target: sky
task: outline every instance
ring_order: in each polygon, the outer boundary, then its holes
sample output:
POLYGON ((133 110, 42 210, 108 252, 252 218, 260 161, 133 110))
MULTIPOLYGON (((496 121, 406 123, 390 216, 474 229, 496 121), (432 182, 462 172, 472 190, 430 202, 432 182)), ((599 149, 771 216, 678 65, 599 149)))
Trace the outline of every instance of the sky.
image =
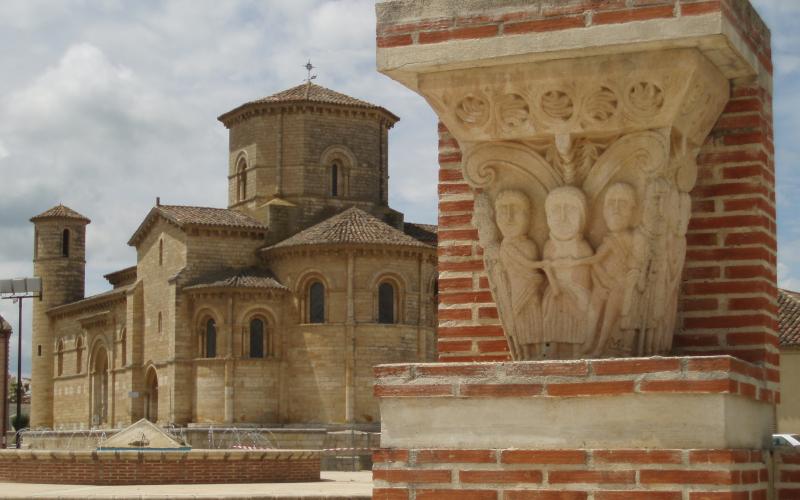
MULTIPOLYGON (((0 279, 32 275, 33 216, 61 202, 92 219, 87 236, 86 294, 91 295, 111 287, 101 275, 135 264, 135 251, 125 244, 159 196, 162 203, 226 207, 227 198, 227 130, 215 118, 242 103, 301 84, 306 76, 305 63, 310 59, 315 67, 316 83, 387 108, 402 118, 390 133, 390 206, 405 213, 407 221, 436 223, 437 142, 436 117, 421 97, 375 71, 375 0, 137 0, 1 0, 0 9, 0 279)), ((795 27, 800 14, 800 0, 752 0, 772 30, 773 42, 780 286, 800 290, 800 220, 792 216, 800 211, 800 142, 793 137, 800 125, 800 33, 795 27)), ((30 373, 30 301, 26 301, 23 318, 23 373, 30 373)), ((0 312, 14 327, 12 366, 16 367, 17 305, 2 299, 0 312)))

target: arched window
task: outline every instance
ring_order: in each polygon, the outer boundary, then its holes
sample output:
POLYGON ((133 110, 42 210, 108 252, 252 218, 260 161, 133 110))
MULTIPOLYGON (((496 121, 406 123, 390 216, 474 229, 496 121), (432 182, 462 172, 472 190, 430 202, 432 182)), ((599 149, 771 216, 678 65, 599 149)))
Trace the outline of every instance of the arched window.
POLYGON ((382 324, 392 324, 396 322, 396 311, 395 296, 396 298, 395 288, 391 283, 384 281, 378 286, 378 322, 382 324))
POLYGON ((203 357, 210 358, 216 357, 216 340, 217 334, 215 321, 212 319, 208 319, 205 325, 205 330, 203 350, 203 357))
POLYGON ((159 242, 159 251, 158 249, 159 255, 158 253, 159 266, 163 266, 163 239, 160 239, 159 242))
POLYGON ((82 373, 82 366, 83 342, 82 337, 78 337, 76 341, 76 373, 82 373))
POLYGON ((239 162, 237 166, 236 178, 237 186, 237 201, 244 201, 247 195, 247 182, 246 163, 243 157, 239 162))
POLYGON ((255 318, 250 321, 250 352, 249 354, 251 358, 263 358, 265 354, 264 344, 265 336, 265 322, 259 318, 255 318))
POLYGON ((57 376, 63 375, 63 351, 64 349, 62 340, 59 340, 56 348, 57 354, 57 376))
POLYGON ((69 229, 64 229, 62 233, 62 237, 61 248, 63 257, 69 257, 70 245, 70 233, 69 229))
POLYGON ((340 167, 338 162, 333 162, 331 166, 331 196, 335 197, 339 196, 339 177, 340 171, 339 173, 340 167))
POLYGON ((126 331, 127 330, 123 329, 121 335, 121 354, 120 358, 121 364, 123 367, 127 365, 127 338, 126 331))
POLYGON ((308 323, 325 323, 325 286, 319 281, 315 281, 309 286, 308 295, 308 323))

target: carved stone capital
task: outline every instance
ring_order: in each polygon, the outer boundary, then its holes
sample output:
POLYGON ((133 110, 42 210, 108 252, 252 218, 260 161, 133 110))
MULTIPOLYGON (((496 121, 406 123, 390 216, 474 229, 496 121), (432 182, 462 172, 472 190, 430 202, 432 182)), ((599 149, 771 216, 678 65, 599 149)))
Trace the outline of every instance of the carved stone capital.
POLYGON ((571 358, 662 354, 671 349, 691 205, 689 194, 697 179, 696 155, 730 97, 728 79, 697 49, 683 48, 651 52, 630 53, 433 72, 419 75, 418 88, 462 146, 464 179, 477 190, 473 224, 477 227, 493 295, 514 359, 571 358))

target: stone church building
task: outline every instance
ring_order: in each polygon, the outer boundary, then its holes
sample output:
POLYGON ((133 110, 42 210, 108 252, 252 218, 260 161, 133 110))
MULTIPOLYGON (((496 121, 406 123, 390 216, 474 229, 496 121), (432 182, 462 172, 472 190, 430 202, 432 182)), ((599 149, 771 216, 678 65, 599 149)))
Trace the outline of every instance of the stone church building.
POLYGON ((58 428, 118 427, 144 417, 162 424, 365 424, 379 420, 378 407, 372 396, 372 367, 377 364, 435 358, 436 226, 404 222, 402 214, 388 207, 388 131, 399 119, 385 109, 308 82, 269 97, 249 102, 218 117, 229 131, 228 209, 155 204, 127 243, 137 249, 137 265, 106 275, 112 290, 85 298, 85 237, 88 218, 61 204, 31 219, 35 226, 34 273, 43 279, 43 298, 35 303, 33 315, 32 426, 58 428))

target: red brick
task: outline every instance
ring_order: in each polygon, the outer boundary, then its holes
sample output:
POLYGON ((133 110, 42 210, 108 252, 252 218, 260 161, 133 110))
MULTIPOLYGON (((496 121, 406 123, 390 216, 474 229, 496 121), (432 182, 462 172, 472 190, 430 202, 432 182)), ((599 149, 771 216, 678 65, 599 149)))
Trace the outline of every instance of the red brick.
POLYGON ((409 494, 408 490, 395 488, 373 488, 372 495, 372 500, 406 500, 409 498, 409 494))
POLYGON ((457 490, 418 490, 416 493, 416 500, 497 500, 497 492, 486 490, 467 490, 459 489, 457 490))
POLYGON ((725 485, 736 484, 737 471, 694 470, 640 470, 640 484, 704 484, 725 485))
POLYGON ((634 392, 634 381, 612 381, 610 382, 596 382, 574 383, 555 383, 547 384, 547 393, 552 396, 578 396, 601 395, 608 395, 630 393, 634 392))
POLYGON ((427 463, 492 463, 496 462, 495 452, 491 450, 419 450, 416 456, 416 463, 420 464, 427 463))
POLYGON ((588 375, 588 364, 584 361, 558 361, 554 362, 529 362, 517 363, 505 367, 507 376, 528 376, 532 377, 547 376, 584 376, 588 375))
POLYGON ((439 353, 449 353, 456 352, 471 351, 472 347, 472 341, 447 341, 439 340, 437 343, 437 349, 439 353))
POLYGON ((478 313, 478 317, 481 319, 498 319, 499 316, 496 307, 480 307, 478 313))
POLYGON ((455 262, 446 262, 439 261, 438 266, 439 272, 444 272, 451 271, 453 272, 484 271, 484 264, 483 260, 469 260, 471 261, 455 262))
MULTIPOLYGON (((467 257, 472 256, 472 245, 453 245, 451 246, 441 246, 437 248, 437 255, 440 257, 467 257)), ((472 284, 470 279, 469 287, 472 284)), ((442 289, 440 284, 440 290, 442 289)))
POLYGON ((723 114, 747 112, 761 112, 763 109, 763 105, 760 99, 756 98, 740 98, 730 100, 723 111, 723 114))
POLYGON ((508 464, 585 464, 587 460, 587 455, 585 451, 581 450, 504 450, 501 454, 501 463, 508 464))
POLYGON ((714 12, 720 12, 720 0, 715 0, 713 1, 709 1, 686 4, 681 3, 681 15, 686 16, 699 15, 714 12))
POLYGON ((447 227, 470 226, 471 224, 472 214, 459 214, 457 215, 440 215, 438 219, 438 223, 439 227, 447 227))
POLYGON ((623 23, 661 18, 669 18, 673 16, 673 8, 671 4, 667 6, 661 6, 606 12, 599 12, 594 15, 592 21, 594 25, 608 24, 623 23))
POLYGON ((640 388, 641 392, 666 392, 689 393, 737 393, 737 382, 729 379, 715 379, 713 380, 650 380, 642 381, 640 388))
POLYGON ((761 292, 766 293, 772 293, 774 286, 767 282, 752 280, 750 281, 732 281, 718 282, 696 283, 688 283, 684 285, 684 289, 685 295, 732 294, 755 293, 761 292))
POLYGON ((439 169, 439 181, 442 182, 462 181, 464 180, 462 171, 459 169, 439 169))
POLYGON ((438 280, 438 289, 440 293, 445 290, 458 289, 471 289, 473 281, 472 278, 443 278, 438 280))
MULTIPOLYGON (((690 492, 689 500, 749 500, 748 492, 690 492)), ((755 498, 751 499, 755 500, 755 498)))
POLYGON ((373 373, 376 378, 391 377, 410 377, 410 367, 407 365, 384 365, 382 366, 378 366, 373 368, 373 373))
POLYGON ((437 234, 439 243, 447 241, 459 241, 466 240, 473 241, 477 240, 477 230, 473 229, 471 230, 457 230, 439 231, 437 234))
POLYGON ((518 491, 504 490, 504 500, 586 500, 588 496, 587 492, 577 491, 571 491, 535 490, 522 490, 518 491))
POLYGON ((416 470, 394 469, 387 470, 385 469, 378 469, 373 471, 373 480, 379 480, 396 483, 451 483, 451 470, 416 470))
POLYGON ((457 201, 441 202, 439 204, 439 212, 471 212, 474 208, 474 200, 461 200, 457 201))
POLYGON ((508 342, 504 339, 500 340, 486 341, 478 341, 478 352, 484 353, 509 352, 508 342))
POLYGON ((376 42, 378 48, 386 48, 410 45, 414 42, 410 34, 402 34, 404 35, 384 36, 378 36, 376 42))
POLYGON ((486 470, 461 470, 459 473, 459 478, 462 483, 542 483, 542 472, 537 470, 492 471, 486 470))
POLYGON ((438 189, 438 195, 453 194, 461 194, 470 193, 471 189, 468 184, 464 183, 455 183, 451 184, 439 184, 438 189))
POLYGON ((454 151, 456 152, 439 153, 438 157, 438 161, 440 164, 447 163, 460 163, 462 160, 462 155, 461 151, 454 151))
POLYGON ((554 18, 535 20, 525 22, 511 23, 504 24, 504 34, 509 35, 536 32, 542 32, 560 30, 574 28, 581 28, 585 26, 585 21, 583 16, 566 16, 554 18))
POLYGON ((764 173, 763 167, 759 165, 747 165, 743 166, 739 166, 727 167, 723 169, 723 179, 739 179, 751 177, 761 177, 764 173))
POLYGON ((763 297, 747 297, 743 298, 730 298, 728 301, 728 310, 746 310, 765 309, 769 310, 773 308, 772 301, 763 297))
POLYGON ((486 377, 495 374, 495 367, 492 365, 462 365, 442 364, 438 364, 420 365, 416 366, 416 373, 417 377, 428 377, 432 376, 447 377, 486 377))
POLYGON ((697 187, 693 192, 693 196, 700 197, 714 197, 738 195, 747 195, 758 194, 766 196, 769 190, 764 186, 756 182, 729 182, 725 183, 706 185, 697 187))
POLYGON ((439 293, 439 300, 440 304, 462 304, 485 303, 492 303, 493 299, 490 292, 463 292, 459 293, 439 293))
POLYGON ((682 493, 678 491, 667 492, 667 491, 609 491, 599 491, 595 493, 594 499, 597 500, 682 500, 682 493))
POLYGON ((681 452, 674 450, 596 450, 592 452, 595 463, 614 463, 637 464, 680 464, 682 461, 681 452))
POLYGON ((502 327, 494 325, 488 325, 486 326, 470 326, 448 327, 440 327, 436 330, 439 337, 496 337, 504 335, 502 327))
POLYGON ((722 229, 727 228, 754 227, 763 227, 769 229, 769 219, 762 215, 725 215, 727 216, 707 217, 693 217, 689 226, 690 230, 722 229))
POLYGON ((717 278, 721 276, 721 272, 719 267, 693 267, 689 268, 685 268, 684 273, 685 278, 691 280, 710 279, 717 278))
POLYGON ((685 300, 681 301, 681 305, 680 309, 683 311, 703 311, 714 310, 718 309, 719 305, 717 298, 708 298, 706 299, 695 299, 685 300))
POLYGON ((379 385, 374 386, 373 391, 375 397, 420 397, 443 396, 453 396, 453 387, 448 384, 445 385, 407 385, 401 386, 379 385))
POLYGON ((689 462, 693 464, 705 464, 712 463, 721 464, 746 463, 750 462, 750 454, 749 450, 743 450, 737 449, 735 450, 691 450, 689 456, 689 462))
POLYGON ((498 26, 480 26, 478 27, 468 27, 443 31, 425 32, 419 33, 418 40, 419 44, 424 44, 437 43, 450 40, 469 39, 476 39, 496 36, 498 33, 498 26))
POLYGON ((763 314, 751 314, 749 315, 737 315, 711 316, 691 318, 684 318, 683 324, 685 328, 732 328, 762 326, 770 327, 775 319, 763 314))
POLYGON ((437 314, 438 321, 470 320, 472 313, 470 309, 440 309, 437 314))
POLYGON ((539 384, 461 384, 460 391, 461 396, 470 397, 518 397, 537 396, 542 394, 543 389, 543 385, 539 384))
POLYGON ((635 359, 633 360, 613 360, 593 361, 592 366, 596 375, 612 375, 635 374, 668 371, 680 371, 680 359, 635 359))
POLYGON ((549 472, 548 479, 551 484, 570 483, 618 484, 627 484, 635 482, 635 471, 618 471, 576 470, 554 470, 549 472))
POLYGON ((372 456, 373 462, 377 463, 396 462, 408 462, 409 453, 408 450, 392 449, 380 449, 374 451, 372 456))
POLYGON ((741 233, 736 233, 728 234, 725 239, 725 245, 752 245, 759 244, 764 245, 770 248, 776 248, 776 242, 774 237, 764 232, 745 232, 741 233))
POLYGON ((734 333, 730 333, 726 335, 726 342, 730 345, 753 345, 774 344, 775 341, 774 336, 763 332, 738 332, 734 333))

